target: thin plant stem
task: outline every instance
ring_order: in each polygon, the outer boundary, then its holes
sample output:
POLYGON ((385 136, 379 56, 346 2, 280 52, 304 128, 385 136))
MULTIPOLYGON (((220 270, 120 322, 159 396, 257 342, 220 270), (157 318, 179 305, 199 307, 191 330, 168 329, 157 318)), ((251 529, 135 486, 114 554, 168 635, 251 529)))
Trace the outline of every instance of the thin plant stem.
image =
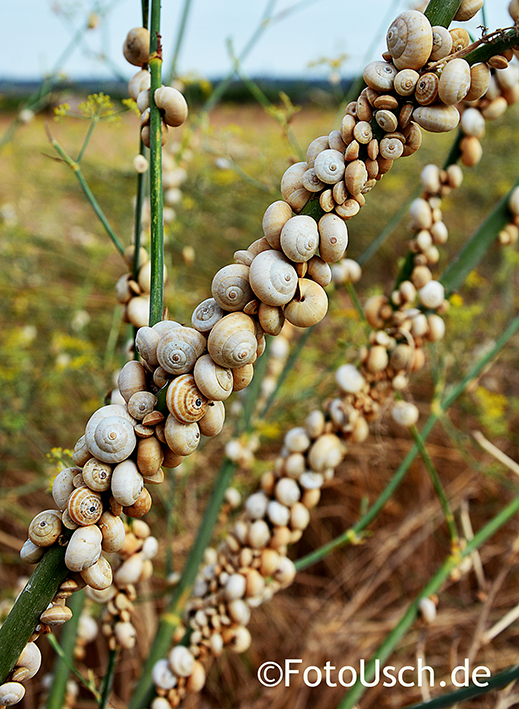
POLYGON ((162 118, 154 99, 154 93, 161 85, 162 51, 160 33, 160 0, 152 0, 150 23, 150 58, 149 63, 151 84, 150 89, 150 202, 151 224, 151 247, 150 251, 151 265, 150 310, 149 324, 152 326, 163 319, 164 266, 163 200, 162 183, 162 118))
POLYGON ((98 117, 92 117, 91 122, 82 146, 75 163, 79 164, 82 159, 86 149, 90 141, 90 139, 93 133, 94 129, 98 122, 98 117))
POLYGON ((124 255, 124 248, 107 219, 87 183, 78 163, 73 160, 53 137, 46 126, 48 138, 50 142, 62 160, 72 169, 78 180, 84 193, 110 238, 121 255, 124 255))
POLYGON ((142 25, 143 27, 148 28, 149 20, 149 0, 141 0, 142 25))
POLYGON ((101 694, 98 701, 98 705, 99 709, 106 709, 114 681, 118 653, 118 649, 110 650, 106 672, 103 678, 101 689, 101 694))
MULTIPOLYGON (((68 605, 73 614, 71 619, 66 623, 61 632, 60 637, 60 646, 65 658, 72 658, 74 649, 79 621, 85 599, 85 595, 82 589, 74 593, 71 597, 68 605)), ((46 709, 62 709, 64 701, 70 669, 69 662, 64 660, 59 653, 55 661, 53 672, 53 679, 46 702, 46 709)))
POLYGON ((183 41, 185 36, 185 32, 189 15, 192 5, 192 0, 184 0, 181 18, 175 42, 173 56, 167 78, 167 83, 170 84, 177 76, 178 68, 177 70, 178 59, 183 41))
POLYGON ((454 546, 459 544, 459 536, 454 517, 451 509, 443 486, 422 438, 416 426, 415 424, 409 429, 418 449, 432 482, 442 508, 445 520, 449 529, 451 540, 451 544, 454 546))
POLYGON ((77 677, 81 684, 89 690, 97 701, 99 701, 100 697, 99 693, 92 680, 87 680, 74 666, 72 662, 72 655, 66 653, 54 634, 49 632, 47 639, 52 648, 69 672, 71 672, 77 677))
MULTIPOLYGON (((367 318, 354 286, 351 281, 347 281, 345 285, 346 289, 351 300, 354 308, 359 318, 359 320, 367 325, 367 318)), ((371 332, 371 329, 368 324, 369 332, 371 332)))
MULTIPOLYGON (((146 192, 146 173, 138 173, 137 178, 136 202, 134 220, 134 243, 133 274, 134 280, 137 280, 140 266, 140 251, 142 231, 142 223, 143 205, 146 192)), ((139 151, 140 155, 145 155, 145 147, 141 137, 139 151)))

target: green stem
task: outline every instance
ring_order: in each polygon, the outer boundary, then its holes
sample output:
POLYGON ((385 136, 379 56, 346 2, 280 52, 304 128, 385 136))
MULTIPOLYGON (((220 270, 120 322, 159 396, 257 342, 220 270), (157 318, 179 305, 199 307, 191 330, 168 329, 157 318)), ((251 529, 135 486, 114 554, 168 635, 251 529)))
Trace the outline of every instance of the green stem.
POLYGON ((94 129, 98 122, 98 117, 93 117, 90 124, 87 134, 85 138, 77 159, 76 164, 80 163, 82 159, 91 137, 94 129))
POLYGON ((154 100, 154 93, 161 85, 162 51, 160 40, 160 0, 152 0, 150 30, 150 59, 149 63, 151 84, 150 89, 150 201, 151 223, 151 247, 150 251, 151 265, 150 312, 149 322, 150 326, 162 320, 163 315, 164 265, 163 203, 162 180, 162 118, 154 100))
POLYGON ((118 650, 111 650, 109 654, 107 670, 104 676, 101 691, 101 695, 98 701, 98 705, 99 709, 106 709, 113 684, 115 675, 116 663, 118 654, 118 650))
POLYGON ((165 612, 162 617, 152 646, 129 705, 128 709, 140 709, 149 705, 153 695, 153 682, 151 676, 152 668, 157 661, 166 655, 170 645, 172 635, 181 622, 180 613, 189 598, 206 548, 210 543, 224 497, 237 466, 229 460, 225 460, 222 466, 210 500, 206 510, 195 541, 185 565, 183 573, 179 583, 175 589, 165 612))
POLYGON ((462 0, 430 0, 430 1, 424 13, 429 20, 431 25, 434 26, 440 25, 446 28, 448 28, 459 8, 461 4, 462 0))
POLYGON ((81 171, 79 164, 72 159, 55 139, 51 135, 47 128, 48 138, 54 148, 63 160, 74 172, 82 188, 84 193, 113 243, 122 256, 124 253, 124 248, 118 238, 108 221, 102 210, 89 187, 81 171))
POLYGON ((512 28, 495 35, 492 39, 485 41, 478 47, 463 58, 471 65, 486 61, 497 54, 501 54, 508 49, 519 46, 519 30, 516 28, 512 28))
POLYGON ((66 654, 56 637, 53 633, 49 633, 46 637, 49 644, 67 669, 67 672, 72 672, 83 686, 88 689, 98 702, 100 696, 98 691, 94 684, 93 680, 88 680, 74 667, 71 655, 66 654))
MULTIPOLYGON (((142 218, 143 206, 146 190, 146 173, 138 173, 137 178, 137 183, 136 202, 134 220, 134 245, 133 274, 134 280, 138 280, 138 273, 140 265, 140 252, 142 229, 142 218)), ((139 151, 141 155, 145 155, 145 147, 141 138, 139 151)))
MULTIPOLYGON (((74 649, 79 621, 85 598, 85 593, 81 590, 72 595, 68 604, 73 614, 72 618, 66 623, 61 632, 60 639, 60 644, 63 655, 68 660, 73 657, 73 653, 74 649)), ((53 673, 53 679, 46 703, 46 709, 62 709, 70 670, 69 660, 67 663, 59 653, 55 661, 53 673)))
POLYGON ((178 58, 185 34, 185 31, 189 14, 192 4, 192 0, 185 0, 184 2, 181 19, 176 38, 174 47, 174 51, 172 60, 167 78, 167 83, 170 85, 177 76, 177 68, 178 58))
POLYGON ((64 562, 65 548, 56 544, 47 550, 14 605, 5 621, 0 628, 0 684, 5 682, 21 652, 25 646, 39 621, 39 617, 46 609, 69 572, 64 562))
POLYGON ((354 308, 361 322, 368 326, 368 337, 371 332, 371 327, 368 325, 366 316, 364 310, 360 301, 357 295, 356 289, 351 281, 347 281, 345 285, 346 289, 351 300, 354 308))
POLYGON ((149 0, 141 0, 142 27, 148 28, 149 20, 149 0))

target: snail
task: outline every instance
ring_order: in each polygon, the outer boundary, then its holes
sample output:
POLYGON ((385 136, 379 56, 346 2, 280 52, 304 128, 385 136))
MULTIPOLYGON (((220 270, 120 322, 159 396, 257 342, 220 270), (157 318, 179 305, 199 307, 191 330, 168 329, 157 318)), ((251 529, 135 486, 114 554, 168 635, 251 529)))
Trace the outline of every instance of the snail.
POLYGON ((386 37, 387 45, 395 66, 399 70, 408 68, 418 70, 422 68, 430 56, 433 46, 433 35, 431 26, 426 16, 420 12, 413 9, 400 14, 389 27, 386 37))
POLYGON ((164 454, 160 441, 153 435, 143 438, 139 441, 137 449, 137 466, 141 474, 146 482, 154 482, 154 476, 158 471, 164 460, 164 454))
POLYGON ((200 428, 196 422, 190 423, 180 423, 174 416, 170 414, 167 419, 164 429, 164 433, 167 444, 171 451, 177 455, 187 456, 191 454, 197 447, 200 441, 200 428))
POLYGON ((114 498, 118 503, 124 507, 132 505, 138 498, 142 491, 144 483, 143 478, 136 465, 132 460, 126 459, 115 466, 112 472, 111 485, 111 491, 114 498))
POLYGON ((254 296, 251 288, 249 284, 249 267, 241 264, 231 264, 224 267, 217 272, 213 279, 211 288, 212 294, 218 305, 224 310, 232 312, 242 310, 245 306, 254 296))
POLYGON ((36 545, 42 547, 51 546, 59 537, 62 531, 61 513, 55 510, 45 510, 36 515, 31 522, 29 526, 28 535, 31 542, 36 545))
POLYGON ((430 57, 430 61, 437 61, 446 57, 451 53, 453 44, 453 39, 448 29, 439 25, 432 26, 433 44, 432 51, 430 57))
POLYGON ((136 66, 141 66, 149 61, 149 48, 150 40, 149 31, 143 27, 138 27, 130 30, 128 33, 123 46, 123 55, 128 62, 136 66))
POLYGON ((117 415, 102 417, 99 421, 95 416, 103 409, 99 409, 90 419, 85 430, 86 441, 91 454, 99 460, 106 463, 117 463, 126 459, 135 448, 136 440, 132 423, 126 418, 117 415))
POLYGON ((84 464, 82 472, 84 483, 92 490, 98 492, 102 492, 109 489, 112 470, 112 467, 107 463, 105 463, 92 457, 84 464))
POLYGON ((280 236, 280 245, 283 252, 290 260, 299 263, 307 261, 315 255, 319 246, 319 234, 315 220, 311 217, 304 215, 298 215, 290 218, 283 227, 280 236))
POLYGON ((482 7, 484 3, 484 0, 462 0, 461 4, 453 19, 456 21, 467 21, 471 19, 482 7))
POLYGON ((323 319, 326 314, 328 307, 328 298, 323 288, 316 282, 309 279, 301 278, 298 283, 298 290, 295 298, 288 303, 284 309, 284 314, 286 319, 293 324, 300 327, 309 327, 318 323, 323 319))
POLYGON ((288 168, 283 175, 281 181, 281 193, 284 201, 288 203, 293 210, 298 213, 302 210, 310 198, 311 194, 302 184, 302 178, 308 167, 307 162, 298 162, 288 168))
POLYGON ((438 95, 440 100, 448 106, 453 105, 464 99, 469 91, 471 83, 471 72, 469 64, 463 59, 457 58, 447 63, 441 74, 438 85, 438 95))
POLYGON ((280 246, 279 242, 281 231, 286 222, 292 217, 292 207, 286 202, 282 200, 278 200, 270 205, 265 211, 262 222, 263 231, 271 247, 279 250, 280 246))
POLYGON ((309 145, 306 152, 306 158, 307 168, 313 168, 314 166, 315 160, 321 152, 330 148, 329 140, 329 136, 319 136, 312 141, 309 145))
POLYGON ((167 86, 163 86, 155 90, 154 95, 155 104, 161 111, 163 118, 167 125, 174 127, 178 127, 186 120, 188 113, 188 107, 185 99, 182 93, 173 87, 167 86))
POLYGON ((100 518, 103 512, 103 505, 100 493, 91 490, 87 487, 81 487, 74 490, 68 498, 67 506, 67 510, 70 517, 77 525, 84 526, 95 524, 100 518))
MULTIPOLYGON (((398 70, 394 65, 388 62, 377 61, 373 61, 366 66, 363 72, 363 78, 367 85, 377 91, 385 92, 393 90, 394 83, 398 70)), ((341 125, 341 134, 346 143, 348 143, 345 138, 343 129, 341 125)), ((347 124, 351 123, 348 120, 347 124)))
POLYGON ((214 362, 209 354, 205 354, 198 358, 193 371, 194 380, 199 390, 208 400, 215 401, 223 401, 233 392, 233 378, 231 369, 219 365, 214 362))
POLYGON ((460 114, 457 108, 451 105, 436 104, 429 106, 420 106, 413 111, 413 120, 426 130, 432 132, 448 132, 456 128, 460 120, 460 114))
POLYGON ((110 553, 117 552, 123 545, 125 537, 125 531, 124 524, 121 518, 113 514, 109 510, 105 510, 98 521, 98 525, 102 535, 102 539, 101 543, 103 551, 110 553))
POLYGON ((73 532, 66 549, 65 558, 65 565, 72 571, 79 572, 84 570, 95 563, 99 558, 101 554, 102 533, 100 529, 97 525, 93 524, 84 527, 80 527, 73 532))
MULTIPOLYGON (((209 335, 207 343, 209 354, 216 363, 225 368, 231 368, 239 367, 252 362, 256 359, 257 342, 255 334, 255 325, 253 319, 243 313, 230 313, 216 323, 209 335)), ((261 257, 261 253, 255 260, 261 257)))
POLYGON ((179 327, 171 330, 161 337, 157 347, 157 358, 160 365, 168 372, 175 375, 187 373, 191 371, 197 359, 206 350, 206 339, 202 334, 193 328, 183 327, 179 327))
POLYGON ((210 331, 214 324, 224 316, 224 311, 218 304, 214 298, 208 298, 198 305, 193 312, 191 320, 193 327, 201 333, 205 333, 210 331))
POLYGON ((422 75, 421 75, 416 85, 414 96, 417 102, 421 105, 425 106, 433 104, 436 100, 438 96, 440 80, 436 74, 432 72, 428 72, 422 75))
POLYGON ((192 423, 201 419, 204 415, 207 409, 208 400, 200 391, 196 385, 194 376, 191 374, 184 374, 174 379, 169 386, 167 391, 166 402, 169 412, 181 423, 192 423))
POLYGON ((344 154, 336 150, 328 149, 322 151, 316 156, 313 169, 317 178, 322 182, 328 184, 334 184, 343 178, 345 166, 344 154))
POLYGON ((37 645, 33 642, 29 642, 25 646, 17 660, 13 671, 12 678, 13 681, 18 682, 24 681, 30 679, 36 675, 41 665, 41 653, 37 645))
POLYGON ((348 229, 343 219, 333 214, 326 214, 319 220, 318 227, 320 238, 319 250, 321 259, 327 263, 334 263, 340 260, 343 256, 348 244, 348 229))
POLYGON ((87 585, 97 590, 103 590, 111 586, 113 577, 111 565, 104 557, 100 556, 97 562, 81 572, 81 576, 87 585))

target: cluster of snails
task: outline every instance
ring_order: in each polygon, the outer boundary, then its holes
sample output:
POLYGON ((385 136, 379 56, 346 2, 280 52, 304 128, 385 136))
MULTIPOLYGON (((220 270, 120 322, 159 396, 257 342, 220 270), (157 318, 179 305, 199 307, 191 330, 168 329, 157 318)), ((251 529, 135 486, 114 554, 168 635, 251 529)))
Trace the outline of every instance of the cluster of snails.
POLYGON ((152 703, 152 709, 166 709, 177 706, 188 692, 200 691, 205 681, 205 671, 201 662, 206 657, 220 655, 225 647, 239 653, 248 649, 252 638, 247 627, 252 608, 270 599, 274 593, 290 584, 295 577, 295 566, 287 555, 288 546, 299 540, 310 521, 310 510, 318 504, 323 483, 331 478, 346 453, 346 446, 337 433, 335 424, 318 409, 308 415, 304 425, 286 432, 283 449, 272 470, 262 475, 261 488, 246 499, 243 514, 217 549, 206 549, 205 564, 197 577, 191 599, 185 610, 184 620, 190 631, 189 646, 176 645, 167 657, 156 663, 152 673, 158 696, 152 703))
POLYGON ((508 224, 499 232, 498 237, 499 244, 505 246, 517 243, 519 236, 519 188, 515 188, 509 197, 508 207, 511 214, 511 218, 508 224))
MULTIPOLYGON (((146 67, 149 60, 150 37, 147 28, 139 27, 131 29, 126 38, 123 48, 123 53, 127 61, 132 65, 142 67, 140 71, 129 80, 129 95, 136 101, 141 114, 141 137, 146 147, 150 148, 150 73, 146 67)), ((153 98, 156 105, 160 111, 162 119, 161 136, 162 145, 164 145, 167 139, 168 126, 178 127, 186 120, 188 112, 187 104, 182 93, 172 86, 162 86, 155 90, 153 98)))
MULTIPOLYGON (((141 247, 139 251, 139 268, 136 280, 131 272, 127 272, 118 279, 115 288, 115 295, 118 302, 125 306, 124 310, 123 319, 138 328, 148 324, 149 320, 151 277, 151 264, 146 249, 141 247)), ((133 268, 134 247, 130 246, 125 250, 124 259, 129 268, 133 268)), ((166 266, 164 268, 164 278, 167 278, 166 266)))

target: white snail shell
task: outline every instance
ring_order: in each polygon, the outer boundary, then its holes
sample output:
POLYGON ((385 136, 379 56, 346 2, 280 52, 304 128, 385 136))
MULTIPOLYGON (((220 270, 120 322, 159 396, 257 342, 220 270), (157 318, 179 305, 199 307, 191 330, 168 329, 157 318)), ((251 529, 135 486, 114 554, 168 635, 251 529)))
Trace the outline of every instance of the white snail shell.
POLYGON ((28 642, 16 662, 13 677, 15 681, 22 681, 33 678, 41 666, 41 653, 37 645, 33 642, 28 642))
POLYGON ((136 465, 132 460, 125 460, 114 467, 111 480, 111 491, 114 498, 118 503, 124 507, 129 506, 136 502, 142 492, 144 483, 143 478, 136 465))
POLYGON ((84 435, 82 435, 75 444, 72 457, 73 461, 75 465, 82 466, 91 456, 90 452, 86 444, 86 440, 84 435))
POLYGON ((141 363, 135 360, 130 360, 124 365, 119 374, 118 379, 118 384, 119 390, 125 401, 128 401, 133 394, 146 389, 146 379, 144 367, 141 363))
POLYGON ((129 80, 128 87, 128 92, 131 98, 136 99, 140 92, 144 90, 149 89, 150 85, 150 73, 146 70, 140 70, 129 80))
POLYGON ((145 326, 137 331, 135 339, 135 347, 140 356, 150 364, 155 366, 159 363, 156 357, 156 350, 160 337, 158 332, 152 328, 145 326))
POLYGON ((420 77, 420 75, 413 69, 403 69, 396 74, 394 81, 394 88, 397 93, 402 96, 409 96, 413 94, 420 77))
POLYGON ((363 376, 353 364, 344 364, 336 370, 335 377, 336 381, 341 390, 346 393, 357 393, 361 391, 365 384, 365 380, 363 376))
MULTIPOLYGON (((313 192, 319 192, 325 187, 325 183, 318 178, 315 172, 314 168, 309 168, 304 174, 302 180, 303 185, 308 191, 313 192)), ((275 248, 279 248, 279 245, 274 247, 275 248)))
MULTIPOLYGON (((177 686, 178 678, 171 670, 167 659, 163 658, 155 663, 152 670, 152 678, 155 685, 160 689, 167 691, 177 686)), ((171 705, 165 698, 159 697, 159 699, 164 699, 164 709, 169 709, 171 705)), ((161 709, 160 705, 156 709, 161 709)), ((155 699, 153 705, 153 708, 155 704, 155 699)))
POLYGON ((200 429, 197 422, 189 423, 180 423, 174 416, 170 414, 167 419, 164 429, 164 433, 166 440, 168 446, 173 453, 184 456, 190 455, 197 447, 200 441, 200 429))
POLYGON ((208 332, 225 314, 223 310, 214 298, 208 298, 198 305, 193 312, 191 320, 194 328, 202 333, 208 332))
MULTIPOLYGON (((217 323, 210 332, 207 344, 209 353, 214 361, 222 367, 231 368, 240 367, 254 361, 256 357, 257 342, 255 334, 255 323, 249 316, 243 313, 230 313, 217 323)), ((255 260, 261 257, 261 253, 255 260)))
POLYGON ((421 302, 425 307, 434 309, 439 307, 443 303, 444 297, 444 287, 439 281, 431 280, 419 290, 419 297, 421 302))
POLYGON ((96 562, 101 554, 102 534, 100 528, 94 524, 84 527, 80 527, 74 531, 67 546, 65 556, 65 562, 68 568, 72 571, 79 572, 87 568, 96 562))
POLYGON ((225 407, 223 401, 215 401, 210 403, 204 416, 198 423, 200 431, 200 433, 208 437, 212 437, 218 435, 223 428, 225 420, 225 407))
POLYGON ((418 420, 419 416, 419 412, 416 406, 410 402, 402 401, 398 401, 394 403, 391 413, 392 418, 397 423, 405 427, 409 427, 415 424, 418 420))
POLYGON ((131 649, 135 646, 136 638, 136 629, 129 620, 124 622, 117 622, 114 627, 114 633, 117 641, 124 649, 131 649))
POLYGON ((279 306, 291 301, 297 286, 297 272, 283 253, 276 250, 269 250, 258 254, 253 261, 249 273, 250 284, 256 296, 263 302, 269 305, 279 306))
POLYGON ((157 106, 163 113, 163 117, 166 124, 174 127, 178 127, 186 120, 188 113, 188 107, 185 99, 181 92, 172 87, 167 86, 163 86, 154 91, 154 99, 157 106))
POLYGON ((61 513, 56 510, 45 510, 36 515, 30 523, 28 533, 29 539, 38 546, 43 547, 51 546, 57 540, 60 535, 62 530, 61 513))
POLYGON ((206 411, 208 402, 206 397, 202 394, 196 385, 194 376, 191 374, 186 374, 178 376, 171 382, 167 390, 166 401, 168 409, 173 416, 181 423, 192 423, 201 419, 206 411))
POLYGON ((76 475, 81 472, 81 469, 76 467, 70 467, 62 470, 56 477, 53 482, 52 489, 52 495, 55 503, 60 510, 64 510, 66 508, 68 498, 74 489, 73 481, 76 475))
MULTIPOLYGON (((331 268, 328 263, 318 256, 313 256, 308 262, 307 276, 324 288, 332 281, 332 275, 331 268)), ((261 323, 261 317, 260 319, 260 325, 261 323)))
POLYGON ((431 26, 426 16, 419 11, 409 10, 399 15, 389 27, 386 37, 388 49, 393 59, 393 62, 397 69, 404 69, 409 68, 417 70, 421 69, 430 56, 433 46, 433 36, 431 26))
POLYGON ((465 98, 466 101, 474 101, 484 96, 489 88, 491 77, 490 68, 484 61, 471 66, 471 83, 470 88, 465 98))
POLYGON ((174 329, 162 336, 157 347, 157 357, 160 365, 168 372, 172 374, 183 374, 192 370, 197 359, 204 351, 206 347, 206 341, 204 336, 193 328, 181 327, 174 329))
POLYGON ((254 296, 249 284, 249 267, 242 264, 230 264, 219 270, 215 275, 212 282, 211 291, 214 298, 220 307, 225 310, 233 312, 243 310, 244 307, 254 296))
POLYGON ((346 449, 342 441, 333 433, 321 435, 312 445, 308 454, 308 461, 313 471, 317 472, 321 472, 329 468, 333 468, 337 467, 345 455, 346 449))
MULTIPOLYGON (((281 307, 268 305, 265 303, 261 302, 258 311, 258 317, 261 328, 267 334, 275 336, 279 335, 284 324, 285 318, 281 307)), ((309 263, 311 263, 313 259, 311 259, 309 263)))
POLYGON ((319 220, 318 227, 320 238, 320 243, 319 247, 321 259, 328 263, 334 263, 340 260, 343 256, 348 244, 348 230, 346 224, 343 219, 333 214, 326 214, 319 220))
MULTIPOLYGON (((380 61, 373 61, 366 66, 363 73, 364 80, 369 87, 377 91, 383 92, 387 92, 392 90, 396 76, 398 71, 392 63, 380 61)), ((341 134, 345 140, 344 132, 341 125, 341 134)))
POLYGON ((250 494, 245 503, 245 510, 247 515, 252 519, 260 519, 264 517, 266 513, 269 500, 263 491, 250 494))
POLYGON ((193 371, 193 374, 196 385, 202 394, 208 399, 212 401, 223 401, 233 392, 233 377, 230 368, 223 367, 214 362, 209 354, 205 354, 198 358, 193 371))
POLYGON ((281 193, 284 201, 288 203, 295 212, 300 212, 308 201, 312 194, 302 185, 302 178, 308 167, 307 162, 298 162, 288 168, 282 176, 281 185, 281 193))
POLYGON ((168 656, 168 661, 171 668, 176 675, 180 677, 189 677, 193 671, 195 662, 195 659, 189 649, 183 646, 179 645, 172 649, 168 656))
POLYGON ((3 706, 11 706, 21 701, 25 694, 25 687, 17 681, 11 681, 0 685, 0 701, 3 706))
POLYGON ((321 435, 324 429, 325 423, 325 418, 323 412, 318 409, 315 409, 309 413, 305 420, 304 427, 309 437, 313 439, 321 435))
POLYGON ((265 211, 262 222, 263 230, 268 242, 273 249, 280 249, 280 243, 279 243, 281 231, 286 222, 292 217, 292 207, 286 202, 282 200, 278 200, 270 205, 265 211))
POLYGON ((295 480, 287 477, 282 477, 277 483, 275 487, 275 496, 278 501, 279 502, 287 507, 291 507, 300 500, 301 494, 300 488, 295 480))
POLYGON ((81 526, 86 526, 94 524, 98 521, 103 512, 103 505, 100 493, 94 491, 85 486, 75 489, 71 494, 68 500, 67 506, 67 510, 72 521, 81 526))
POLYGON ((149 325, 149 296, 145 295, 134 297, 133 296, 127 304, 125 312, 125 316, 128 321, 138 328, 149 325))
POLYGON ((470 66, 464 59, 459 58, 449 61, 443 70, 439 80, 438 89, 438 94, 441 101, 447 105, 453 105, 464 99, 470 89, 471 81, 471 73, 470 66))
POLYGON ((329 142, 329 136, 319 136, 312 141, 309 145, 307 149, 306 156, 306 161, 308 169, 314 168, 315 159, 322 151, 326 150, 330 147, 329 142))
POLYGON ((68 607, 55 604, 43 612, 40 617, 40 621, 46 625, 55 626, 60 625, 68 621, 72 616, 72 611, 68 607))
POLYGON ((157 397, 149 391, 139 391, 131 396, 128 402, 128 413, 134 418, 140 421, 146 416, 152 412, 157 402, 157 397))
POLYGON ((103 556, 101 556, 96 563, 81 572, 81 576, 88 586, 97 590, 103 590, 108 588, 111 586, 113 577, 111 565, 103 556))
POLYGON ((106 510, 102 515, 98 522, 98 525, 102 534, 102 550, 108 553, 117 552, 123 545, 125 537, 125 531, 124 524, 121 518, 118 516, 113 515, 111 511, 106 510))
POLYGON ((45 548, 37 545, 33 543, 29 538, 24 543, 20 551, 20 556, 23 562, 27 564, 34 564, 39 562, 45 552, 45 548))
POLYGON ((322 287, 316 282, 305 278, 300 278, 298 284, 298 295, 286 305, 284 309, 285 318, 291 323, 299 327, 310 327, 320 322, 326 314, 328 307, 328 298, 326 293, 322 287))
POLYGON ((141 553, 134 553, 118 567, 114 574, 114 580, 117 585, 121 586, 125 586, 129 584, 133 584, 138 582, 143 570, 144 559, 141 553))
POLYGON ((413 111, 413 120, 423 128, 428 131, 437 133, 442 132, 448 132, 456 128, 460 120, 460 114, 456 106, 439 104, 428 106, 420 106, 413 111))
POLYGON ((285 255, 291 260, 298 263, 306 262, 316 253, 319 246, 319 234, 315 220, 312 217, 304 215, 297 215, 289 219, 285 224, 282 229, 280 237, 280 246, 285 255))
POLYGON ((453 39, 448 29, 442 26, 435 26, 432 27, 433 39, 433 48, 430 57, 430 61, 437 61, 449 55, 451 52, 453 44, 453 39))
POLYGON ((94 428, 91 423, 95 414, 88 422, 85 433, 87 445, 93 456, 105 463, 116 463, 126 459, 131 454, 134 449, 136 444, 136 440, 133 426, 128 419, 117 415, 104 417, 100 420, 94 428))
POLYGON ((319 153, 315 159, 313 168, 318 179, 327 184, 334 184, 340 181, 344 175, 345 165, 345 161, 344 154, 334 149, 327 149, 319 153))

